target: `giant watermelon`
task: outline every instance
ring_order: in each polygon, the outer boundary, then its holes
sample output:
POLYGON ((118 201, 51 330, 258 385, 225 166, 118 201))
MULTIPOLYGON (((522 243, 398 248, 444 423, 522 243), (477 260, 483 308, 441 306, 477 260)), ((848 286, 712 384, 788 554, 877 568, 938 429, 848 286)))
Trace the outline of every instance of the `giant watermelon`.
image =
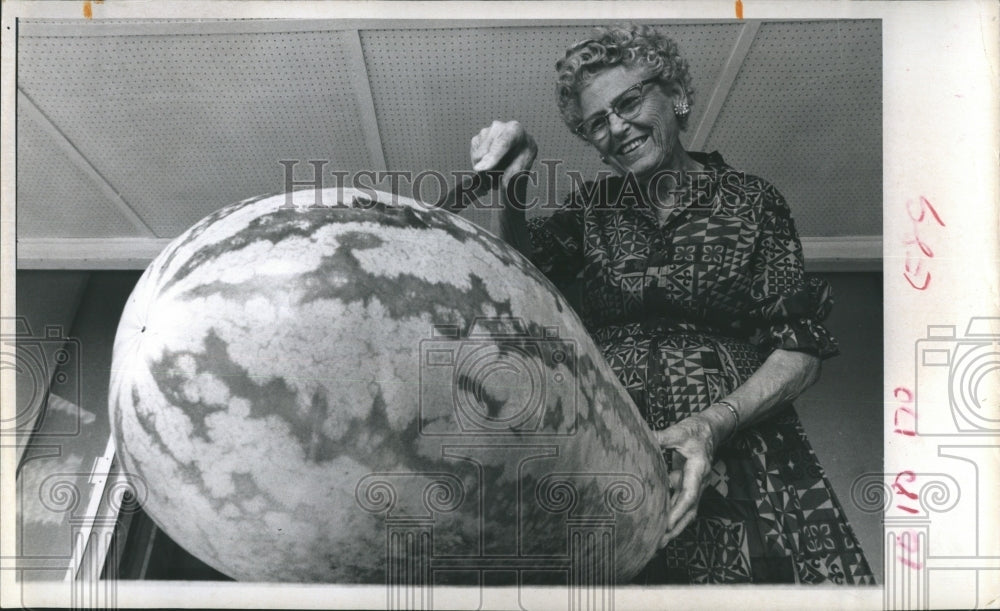
POLYGON ((245 201, 216 211, 173 241, 146 269, 127 303, 115 339, 109 405, 118 453, 130 477, 143 479, 145 510, 169 536, 207 564, 236 579, 262 581, 386 582, 475 581, 491 568, 519 571, 524 580, 628 579, 650 559, 666 524, 666 465, 636 409, 563 297, 534 267, 503 241, 456 215, 383 193, 328 189, 318 206, 312 191, 245 201))

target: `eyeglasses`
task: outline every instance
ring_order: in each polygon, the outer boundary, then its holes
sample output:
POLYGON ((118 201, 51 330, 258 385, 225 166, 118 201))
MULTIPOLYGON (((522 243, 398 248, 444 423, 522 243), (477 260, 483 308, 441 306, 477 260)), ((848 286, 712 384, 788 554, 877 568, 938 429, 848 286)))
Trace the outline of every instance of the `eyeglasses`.
POLYGON ((620 94, 612 103, 608 111, 593 116, 580 122, 574 130, 580 136, 593 141, 602 140, 608 136, 609 130, 609 117, 613 113, 623 120, 629 120, 635 118, 641 110, 644 100, 642 88, 647 84, 656 81, 660 77, 651 77, 633 85, 620 94))

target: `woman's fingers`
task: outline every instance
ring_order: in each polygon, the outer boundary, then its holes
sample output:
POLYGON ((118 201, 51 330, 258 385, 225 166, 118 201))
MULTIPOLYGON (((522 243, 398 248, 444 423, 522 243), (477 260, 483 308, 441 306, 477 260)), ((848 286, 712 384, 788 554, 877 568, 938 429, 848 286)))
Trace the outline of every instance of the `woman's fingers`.
POLYGON ((518 136, 516 130, 510 128, 503 124, 499 127, 495 124, 480 149, 486 149, 479 161, 474 164, 473 169, 479 171, 494 169, 500 160, 506 156, 513 146, 518 136))
POLYGON ((667 521, 669 532, 677 531, 688 512, 696 511, 699 499, 711 467, 711 458, 703 436, 704 431, 690 418, 681 421, 670 427, 655 432, 656 439, 662 449, 671 449, 684 458, 683 465, 680 469, 674 470, 669 474, 669 483, 673 491, 667 521))
POLYGON ((696 508, 692 508, 681 517, 675 527, 672 528, 662 535, 659 542, 659 547, 661 548, 665 546, 672 540, 681 534, 693 521, 697 516, 696 508))
POLYGON ((691 467, 685 466, 684 480, 673 501, 670 505, 670 512, 667 516, 667 528, 673 529, 682 515, 692 508, 698 500, 698 496, 701 491, 701 486, 699 482, 691 482, 692 478, 686 471, 691 467))
POLYGON ((503 185, 508 184, 513 177, 518 173, 530 169, 533 163, 537 153, 537 149, 534 145, 534 142, 530 135, 524 134, 528 141, 527 145, 522 147, 519 153, 510 163, 504 173, 503 178, 503 185))
POLYGON ((695 456, 686 460, 682 469, 675 469, 668 474, 668 482, 672 493, 667 519, 667 532, 661 537, 660 547, 664 546, 671 540, 680 534, 691 522, 696 517, 702 493, 708 484, 711 465, 709 461, 700 456, 695 456))
POLYGON ((482 128, 478 134, 473 139, 470 151, 474 169, 481 172, 480 166, 484 158, 489 152, 491 147, 494 145, 497 134, 502 128, 504 124, 498 121, 494 121, 490 126, 482 128))
POLYGON ((474 171, 482 171, 495 169, 498 164, 513 151, 518 152, 512 161, 504 168, 505 172, 504 179, 505 183, 515 173, 524 170, 529 169, 534 160, 537 150, 534 141, 517 121, 503 122, 495 121, 488 127, 483 129, 472 139, 470 150, 474 171))
POLYGON ((667 525, 670 530, 675 529, 681 518, 686 513, 696 507, 702 490, 702 484, 705 477, 705 470, 702 460, 696 458, 687 460, 684 466, 681 484, 679 493, 671 504, 670 512, 667 519, 667 525))
MULTIPOLYGON (((682 481, 683 472, 680 470, 674 470, 669 473, 668 480, 671 491, 679 491, 682 481)), ((673 504, 675 500, 671 499, 671 504, 673 504)))
POLYGON ((473 137, 470 143, 470 157, 472 160, 473 164, 477 163, 482 157, 485 152, 482 148, 483 143, 488 136, 490 127, 485 127, 473 137))
POLYGON ((683 420, 678 423, 661 430, 654 431, 654 435, 658 443, 662 449, 676 449, 682 452, 684 447, 689 445, 692 438, 688 423, 683 420))

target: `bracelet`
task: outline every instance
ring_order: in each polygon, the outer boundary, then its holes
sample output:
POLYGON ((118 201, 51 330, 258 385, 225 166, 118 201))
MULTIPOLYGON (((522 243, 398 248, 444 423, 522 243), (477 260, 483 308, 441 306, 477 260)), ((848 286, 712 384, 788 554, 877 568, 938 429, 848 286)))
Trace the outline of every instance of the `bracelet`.
POLYGON ((715 402, 716 405, 721 405, 727 408, 734 418, 735 422, 734 428, 730 436, 736 433, 739 427, 740 421, 740 416, 734 405, 730 401, 726 400, 720 400, 715 402))

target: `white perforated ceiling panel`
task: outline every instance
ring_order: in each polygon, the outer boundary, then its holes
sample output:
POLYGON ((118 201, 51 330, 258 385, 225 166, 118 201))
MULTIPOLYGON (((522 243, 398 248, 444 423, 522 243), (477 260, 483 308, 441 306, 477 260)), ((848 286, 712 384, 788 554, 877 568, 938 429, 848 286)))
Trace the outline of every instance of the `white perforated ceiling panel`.
POLYGON ((37 123, 22 104, 17 114, 17 189, 19 201, 31 203, 17 208, 17 232, 21 238, 84 238, 135 237, 141 234, 132 223, 115 209, 105 193, 96 185, 92 177, 72 161, 56 139, 59 134, 52 134, 37 123))
POLYGON ((852 235, 877 235, 881 233, 882 197, 881 22, 876 20, 851 21, 765 23, 761 27, 705 147, 719 150, 730 164, 769 179, 784 194, 792 209, 800 234, 811 236, 852 235))
MULTIPOLYGON (((470 169, 469 142, 472 136, 495 119, 521 121, 539 144, 539 160, 559 160, 558 203, 572 186, 564 171, 575 170, 588 177, 604 167, 595 152, 570 133, 562 122, 555 103, 555 64, 570 44, 590 36, 593 27, 584 26, 411 30, 362 30, 361 37, 388 167, 393 170, 417 172, 428 169, 445 172, 470 169)), ((690 60, 696 93, 709 94, 730 49, 739 24, 675 25, 664 26, 690 60)), ((436 184, 427 180, 426 191, 429 197, 437 196, 436 184)), ((545 180, 544 165, 538 163, 539 179, 545 180)), ((536 195, 547 200, 544 191, 536 195)))
MULTIPOLYGON (((159 236, 174 236, 211 210, 249 196, 283 190, 283 169, 278 160, 330 159, 328 167, 351 171, 373 167, 359 119, 360 114, 347 47, 354 32, 298 32, 274 34, 177 34, 175 23, 173 36, 22 37, 19 46, 19 85, 159 236)), ((300 169, 307 178, 312 168, 304 163, 300 169)))
MULTIPOLYGON (((494 119, 519 119, 539 143, 539 160, 559 162, 554 201, 559 202, 571 186, 566 169, 588 177, 605 168, 595 153, 564 128, 555 105, 554 64, 568 45, 592 34, 587 25, 440 28, 425 24, 337 30, 341 22, 258 21, 95 23, 59 22, 24 24, 18 43, 18 85, 48 119, 43 135, 19 118, 18 203, 21 235, 29 237, 132 237, 146 223, 158 237, 173 237, 208 212, 245 197, 284 190, 282 160, 328 159, 327 170, 427 170, 469 170, 468 139, 494 119), (80 175, 79 163, 58 156, 72 150, 93 170, 80 175), (141 221, 134 223, 118 211, 130 207, 141 221), (77 200, 71 207, 54 203, 68 198, 77 200)), ((719 150, 732 165, 772 180, 788 198, 803 236, 875 235, 881 232, 881 35, 879 21, 762 22, 751 45, 748 41, 756 22, 663 24, 690 62, 696 91, 691 128, 681 139, 688 145, 702 117, 709 117, 703 150, 719 150), (717 86, 716 115, 705 111, 717 86)), ((298 177, 310 177, 313 168, 301 162, 298 177)), ((428 197, 437 196, 436 182, 428 180, 428 197)), ((545 166, 538 164, 540 179, 546 179, 545 166)), ((531 192, 548 201, 545 191, 531 192)))

